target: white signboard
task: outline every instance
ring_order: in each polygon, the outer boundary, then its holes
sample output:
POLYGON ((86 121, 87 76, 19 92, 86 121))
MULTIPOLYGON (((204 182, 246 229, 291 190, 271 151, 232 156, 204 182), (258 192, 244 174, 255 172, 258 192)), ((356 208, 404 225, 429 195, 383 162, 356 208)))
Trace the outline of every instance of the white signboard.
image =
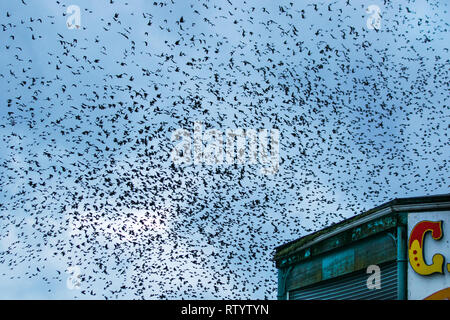
POLYGON ((409 260, 408 267, 408 299, 414 300, 431 299, 435 299, 439 300, 450 299, 450 211, 443 211, 439 212, 425 212, 409 213, 408 218, 408 256, 409 260))

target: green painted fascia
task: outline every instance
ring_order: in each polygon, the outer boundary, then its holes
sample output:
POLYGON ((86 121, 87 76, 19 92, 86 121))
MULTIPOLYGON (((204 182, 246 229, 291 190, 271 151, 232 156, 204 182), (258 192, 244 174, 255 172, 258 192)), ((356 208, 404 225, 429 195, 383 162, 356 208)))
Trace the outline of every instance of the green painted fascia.
MULTIPOLYGON (((398 205, 403 205, 420 204, 450 202, 450 194, 444 194, 442 195, 438 195, 407 198, 400 198, 392 200, 379 206, 358 215, 349 219, 345 220, 313 233, 284 244, 275 248, 276 251, 273 259, 276 263, 277 267, 291 264, 295 261, 300 261, 306 259, 320 250, 316 249, 314 251, 313 247, 321 247, 320 243, 317 243, 303 250, 299 251, 299 249, 310 243, 315 239, 323 235, 330 233, 339 228, 342 228, 376 212, 386 208, 398 205)), ((350 231, 343 231, 343 235, 339 234, 332 237, 338 244, 346 241, 350 241, 345 234, 350 231)), ((407 213, 403 212, 397 212, 399 224, 403 225, 407 225, 407 213)), ((330 251, 337 246, 332 245, 333 240, 326 239, 322 241, 328 246, 330 251)))
POLYGON ((299 250, 302 244, 300 244, 287 248, 278 254, 275 258, 277 268, 284 268, 293 264, 296 264, 310 258, 350 244, 356 241, 361 240, 384 231, 395 228, 399 224, 404 225, 404 214, 395 212, 373 220, 344 231, 324 240, 310 246, 304 249, 299 250))

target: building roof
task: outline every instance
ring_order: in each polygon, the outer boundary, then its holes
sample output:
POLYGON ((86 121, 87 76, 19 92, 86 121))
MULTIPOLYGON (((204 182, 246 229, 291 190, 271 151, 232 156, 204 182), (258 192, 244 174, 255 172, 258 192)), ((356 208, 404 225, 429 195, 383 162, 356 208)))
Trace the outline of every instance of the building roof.
POLYGON ((279 246, 275 248, 276 252, 274 258, 275 261, 306 248, 327 238, 353 227, 382 216, 393 212, 408 211, 416 211, 440 209, 450 209, 450 193, 448 194, 416 197, 404 198, 397 198, 383 204, 353 217, 327 227, 279 246))

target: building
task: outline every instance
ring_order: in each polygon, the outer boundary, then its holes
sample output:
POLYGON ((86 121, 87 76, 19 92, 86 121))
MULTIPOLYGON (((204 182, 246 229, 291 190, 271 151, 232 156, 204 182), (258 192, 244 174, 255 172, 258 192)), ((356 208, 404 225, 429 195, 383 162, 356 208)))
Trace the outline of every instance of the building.
POLYGON ((278 300, 327 299, 450 299, 450 194, 432 196, 396 199, 351 218, 330 226, 324 229, 277 247, 274 258, 278 272, 278 300))

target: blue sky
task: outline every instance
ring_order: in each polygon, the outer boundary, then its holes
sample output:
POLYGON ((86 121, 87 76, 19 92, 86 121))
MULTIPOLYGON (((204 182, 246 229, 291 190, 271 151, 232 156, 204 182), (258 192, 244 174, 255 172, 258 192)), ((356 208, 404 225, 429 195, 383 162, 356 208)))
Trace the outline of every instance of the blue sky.
POLYGON ((444 1, 340 1, 173 1, 162 2, 144 1, 30 1, 3 1, 0 5, 1 83, 0 144, 0 213, 0 298, 276 298, 276 271, 271 259, 274 247, 397 197, 447 193, 449 188, 448 99, 448 4, 444 1), (211 129, 280 129, 280 169, 272 176, 259 175, 258 165, 218 166, 187 165, 175 171, 169 155, 174 145, 170 135, 180 127, 192 131, 195 120, 211 129), (81 29, 68 30, 66 10, 70 4, 81 8, 81 29), (380 31, 367 29, 367 6, 378 5, 381 13, 380 31), (70 266, 78 266, 83 276, 79 289, 71 290, 66 285, 70 266))

